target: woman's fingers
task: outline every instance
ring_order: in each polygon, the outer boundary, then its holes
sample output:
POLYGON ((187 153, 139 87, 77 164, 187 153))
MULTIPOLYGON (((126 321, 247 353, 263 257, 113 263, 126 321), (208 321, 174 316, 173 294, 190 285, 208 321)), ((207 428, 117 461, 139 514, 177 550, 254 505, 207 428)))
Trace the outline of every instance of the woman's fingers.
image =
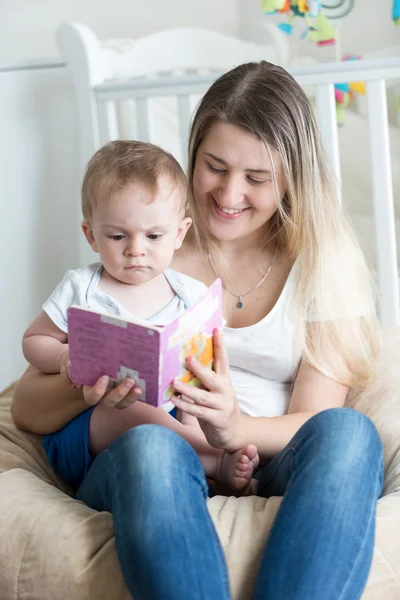
MULTIPOLYGON (((188 357, 186 360, 186 366, 201 382, 204 387, 211 391, 219 393, 223 391, 223 390, 226 385, 226 380, 220 376, 220 374, 213 371, 201 363, 200 361, 193 357, 188 357)), ((196 389, 192 386, 186 386, 185 390, 186 389, 196 389)))
POLYGON ((173 381, 173 386, 179 395, 183 395, 185 400, 196 404, 200 406, 206 406, 213 409, 218 408, 219 403, 216 401, 217 397, 212 395, 205 389, 200 388, 186 384, 177 379, 173 381))
POLYGON ((204 421, 209 424, 213 425, 218 411, 209 407, 196 404, 185 398, 185 396, 181 397, 177 396, 173 396, 171 400, 174 405, 185 413, 193 416, 199 419, 204 421))
POLYGON ((216 329, 213 334, 214 352, 214 371, 225 379, 230 379, 229 364, 229 360, 228 355, 224 341, 223 334, 223 329, 216 329))

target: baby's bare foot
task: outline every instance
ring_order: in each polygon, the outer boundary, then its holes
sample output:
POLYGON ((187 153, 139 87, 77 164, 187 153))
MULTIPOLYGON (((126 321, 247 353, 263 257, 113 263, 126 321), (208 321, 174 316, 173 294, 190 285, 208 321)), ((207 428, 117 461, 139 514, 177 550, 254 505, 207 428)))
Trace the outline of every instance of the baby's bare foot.
POLYGON ((259 458, 256 446, 250 444, 244 448, 232 454, 226 453, 222 454, 219 472, 219 483, 224 484, 240 495, 245 495, 254 491, 255 487, 252 483, 252 477, 254 469, 259 465, 259 458))

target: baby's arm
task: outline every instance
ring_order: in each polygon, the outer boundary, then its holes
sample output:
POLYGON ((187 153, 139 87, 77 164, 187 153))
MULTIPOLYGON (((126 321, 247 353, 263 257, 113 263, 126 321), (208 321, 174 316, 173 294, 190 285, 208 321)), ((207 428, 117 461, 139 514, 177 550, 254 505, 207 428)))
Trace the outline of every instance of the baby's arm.
POLYGON ((23 352, 26 359, 29 363, 44 373, 60 373, 62 364, 68 359, 68 353, 67 334, 57 327, 47 314, 43 311, 33 322, 26 331, 23 337, 23 352))

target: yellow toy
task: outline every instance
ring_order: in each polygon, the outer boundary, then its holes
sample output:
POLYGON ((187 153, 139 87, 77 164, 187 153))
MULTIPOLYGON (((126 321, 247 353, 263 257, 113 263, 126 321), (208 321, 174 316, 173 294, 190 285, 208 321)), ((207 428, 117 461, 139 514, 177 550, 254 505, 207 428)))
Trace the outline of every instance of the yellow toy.
MULTIPOLYGON (((350 82, 352 83, 335 84, 334 88, 336 105, 337 121, 340 126, 344 123, 344 109, 348 107, 353 101, 355 93, 365 95, 366 91, 366 87, 364 82, 350 82)), ((362 57, 351 54, 347 54, 342 57, 342 61, 359 60, 362 57)))
POLYGON ((304 18, 307 24, 307 28, 302 37, 307 37, 309 40, 314 41, 319 45, 325 45, 334 44, 336 36, 333 28, 321 11, 321 2, 318 0, 261 0, 261 7, 265 14, 288 14, 286 21, 279 24, 278 28, 286 34, 291 34, 293 30, 293 22, 296 17, 304 18))

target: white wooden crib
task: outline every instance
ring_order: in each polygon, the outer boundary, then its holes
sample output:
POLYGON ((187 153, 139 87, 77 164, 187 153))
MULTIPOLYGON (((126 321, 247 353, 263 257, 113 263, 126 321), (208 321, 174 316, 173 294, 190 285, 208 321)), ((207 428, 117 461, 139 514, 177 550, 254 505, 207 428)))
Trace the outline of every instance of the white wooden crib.
MULTIPOLYGON (((79 107, 82 173, 87 161, 96 149, 107 141, 121 137, 131 137, 160 144, 175 154, 184 164, 190 121, 197 101, 220 73, 241 62, 264 59, 284 65, 288 62, 288 45, 274 27, 267 28, 269 44, 257 44, 224 36, 218 33, 196 29, 185 29, 165 31, 139 40, 116 40, 104 46, 86 26, 74 24, 65 24, 59 27, 57 38, 61 52, 70 69, 79 107), (169 119, 172 125, 163 129, 169 119)), ((370 164, 376 248, 376 266, 379 285, 381 321, 385 325, 399 324, 399 294, 392 170, 391 166, 386 97, 386 82, 400 80, 400 57, 378 60, 356 61, 295 67, 288 67, 289 71, 307 91, 314 103, 323 141, 337 179, 340 193, 341 169, 333 85, 337 83, 365 81, 367 85, 367 117, 369 128, 370 164)), ((80 250, 80 263, 87 264, 90 259, 83 235, 80 250)))

